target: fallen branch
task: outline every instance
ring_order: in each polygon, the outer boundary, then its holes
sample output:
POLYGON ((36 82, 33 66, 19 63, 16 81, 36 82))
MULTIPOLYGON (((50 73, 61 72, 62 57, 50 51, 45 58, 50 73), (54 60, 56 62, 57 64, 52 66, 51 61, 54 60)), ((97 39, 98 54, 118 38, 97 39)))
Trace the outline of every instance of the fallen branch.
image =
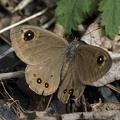
POLYGON ((5 53, 0 54, 0 59, 4 58, 5 56, 14 51, 12 47, 9 48, 9 49, 4 52, 5 53))
POLYGON ((113 111, 98 112, 81 112, 68 114, 58 115, 53 115, 55 116, 51 115, 48 115, 48 113, 44 111, 45 112, 41 112, 37 111, 23 114, 22 112, 20 115, 20 120, 23 119, 29 120, 27 119, 36 120, 40 119, 44 120, 42 119, 47 120, 59 120, 57 119, 66 120, 70 120, 85 119, 112 119, 114 118, 115 120, 119 119, 120 115, 120 111, 118 110, 111 110, 113 111))
POLYGON ((22 71, 13 72, 7 73, 1 73, 0 76, 0 80, 10 79, 13 78, 24 77, 24 71, 20 70, 22 71))
POLYGON ((11 29, 12 28, 17 26, 30 20, 41 15, 47 11, 47 8, 29 17, 18 22, 14 24, 4 28, 1 30, 0 29, 0 33, 2 33, 6 31, 11 29))

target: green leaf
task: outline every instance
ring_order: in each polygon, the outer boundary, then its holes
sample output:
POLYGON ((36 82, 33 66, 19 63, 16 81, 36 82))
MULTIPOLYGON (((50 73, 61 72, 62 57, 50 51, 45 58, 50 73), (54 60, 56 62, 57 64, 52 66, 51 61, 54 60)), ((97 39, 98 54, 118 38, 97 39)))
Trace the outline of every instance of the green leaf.
POLYGON ((59 6, 56 9, 55 14, 57 18, 57 21, 64 27, 65 33, 70 33, 71 31, 71 29, 76 30, 77 30, 77 25, 82 23, 88 15, 89 15, 89 16, 93 14, 94 11, 99 0, 60 0, 57 5, 59 6))
POLYGON ((101 25, 105 26, 105 31, 108 36, 112 39, 114 39, 115 35, 118 34, 118 28, 120 24, 120 0, 103 0, 100 5, 99 8, 99 10, 103 12, 101 16, 102 20, 101 18, 101 25))

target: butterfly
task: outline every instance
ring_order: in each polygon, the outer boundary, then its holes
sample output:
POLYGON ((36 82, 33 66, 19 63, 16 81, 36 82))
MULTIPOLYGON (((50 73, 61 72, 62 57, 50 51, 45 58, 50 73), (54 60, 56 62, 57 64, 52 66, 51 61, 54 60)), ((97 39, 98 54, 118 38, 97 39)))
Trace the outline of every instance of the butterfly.
POLYGON ((27 64, 27 66, 25 70, 25 75, 26 81, 28 84, 31 90, 32 90, 38 94, 46 96, 52 94, 59 88, 58 92, 58 96, 59 100, 66 104, 71 96, 75 98, 78 98, 84 90, 86 84, 91 83, 96 81, 108 72, 112 64, 112 61, 110 55, 104 50, 98 47, 92 46, 80 41, 76 40, 75 40, 69 44, 65 39, 49 31, 39 27, 27 25, 23 25, 16 27, 11 30, 10 35, 12 42, 13 47, 17 55, 21 60, 27 64))

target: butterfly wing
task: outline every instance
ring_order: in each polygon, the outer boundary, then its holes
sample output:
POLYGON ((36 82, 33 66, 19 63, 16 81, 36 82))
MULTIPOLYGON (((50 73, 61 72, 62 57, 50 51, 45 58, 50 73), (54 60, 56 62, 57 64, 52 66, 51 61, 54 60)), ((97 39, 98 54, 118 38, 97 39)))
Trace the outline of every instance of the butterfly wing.
POLYGON ((61 86, 60 87, 58 92, 58 96, 59 100, 63 102, 64 104, 68 103, 69 97, 71 96, 75 98, 78 98, 81 94, 85 88, 85 85, 84 84, 80 82, 78 72, 76 68, 77 66, 78 65, 73 63, 76 63, 75 60, 72 60, 71 64, 70 64, 67 72, 65 76, 64 81, 63 81, 61 86))
POLYGON ((109 54, 104 50, 98 47, 87 45, 79 45, 76 51, 76 55, 75 56, 78 66, 76 69, 79 71, 79 80, 84 84, 89 84, 89 83, 97 81, 99 79, 108 72, 112 64, 112 60, 109 54))
POLYGON ((35 65, 40 63, 49 59, 53 59, 54 55, 57 54, 61 53, 62 49, 64 52, 68 44, 68 42, 64 39, 53 33, 39 27, 27 25, 22 25, 24 26, 19 26, 15 28, 12 29, 10 35, 12 42, 13 47, 18 57, 24 62, 30 65, 35 65))
POLYGON ((49 95, 55 92, 59 85, 60 79, 61 68, 62 68, 64 57, 62 53, 61 52, 61 56, 57 57, 59 56, 57 55, 53 57, 55 58, 48 61, 47 60, 44 64, 40 65, 41 64, 35 65, 28 65, 26 68, 25 73, 26 77, 26 81, 29 85, 32 90, 38 94, 43 95, 49 95))
POLYGON ((69 98, 71 94, 76 98, 78 98, 84 89, 85 87, 84 83, 85 84, 89 84, 89 83, 97 81, 100 78, 105 74, 107 73, 111 66, 112 62, 112 61, 108 53, 100 48, 92 46, 90 46, 86 44, 81 44, 83 45, 79 45, 76 50, 72 60, 69 66, 68 70, 66 74, 63 82, 61 86, 60 87, 58 94, 58 98, 64 103, 67 103, 69 98))
POLYGON ((24 26, 19 26, 13 29, 12 30, 10 34, 12 40, 12 44, 15 51, 18 57, 24 62, 28 64, 25 71, 26 80, 32 90, 39 94, 48 95, 52 94, 58 87, 60 79, 60 74, 64 59, 66 50, 68 44, 66 40, 44 29, 38 27, 26 25, 22 25, 24 26))

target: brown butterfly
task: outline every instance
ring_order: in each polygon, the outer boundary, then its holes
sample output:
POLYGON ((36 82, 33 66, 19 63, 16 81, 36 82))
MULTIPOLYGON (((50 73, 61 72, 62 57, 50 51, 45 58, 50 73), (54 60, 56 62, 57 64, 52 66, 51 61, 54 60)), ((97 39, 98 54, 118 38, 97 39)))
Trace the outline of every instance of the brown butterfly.
POLYGON ((83 91, 85 87, 85 84, 97 81, 100 78, 105 74, 107 73, 111 66, 112 62, 111 58, 107 52, 102 49, 98 47, 88 45, 84 43, 79 42, 76 40, 69 44, 68 43, 64 38, 62 38, 55 34, 44 29, 34 26, 27 25, 23 25, 12 29, 10 35, 12 40, 12 44, 15 51, 17 55, 21 60, 27 64, 27 66, 25 72, 26 80, 32 90, 38 94, 47 96, 55 92, 58 88, 59 86, 58 96, 59 100, 63 102, 63 103, 67 103, 69 99, 70 96, 75 96, 73 97, 77 98, 80 96, 83 91), (62 78, 62 82, 60 86, 59 88, 60 81, 62 78))

